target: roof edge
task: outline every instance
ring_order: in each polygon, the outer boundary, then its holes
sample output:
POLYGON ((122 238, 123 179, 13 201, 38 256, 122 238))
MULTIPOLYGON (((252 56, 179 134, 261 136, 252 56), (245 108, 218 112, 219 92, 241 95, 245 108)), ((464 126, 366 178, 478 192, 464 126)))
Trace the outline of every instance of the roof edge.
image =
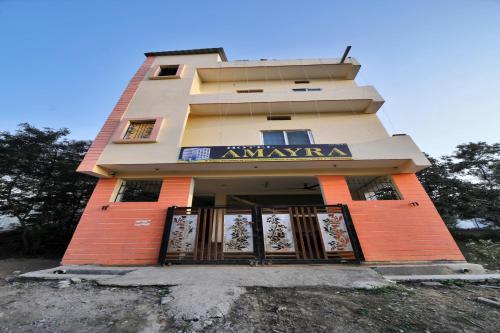
POLYGON ((150 52, 146 52, 145 55, 146 57, 155 56, 160 56, 179 55, 202 54, 218 53, 221 58, 222 61, 227 61, 227 58, 224 50, 221 46, 217 48, 204 48, 198 49, 178 50, 168 51, 150 52))

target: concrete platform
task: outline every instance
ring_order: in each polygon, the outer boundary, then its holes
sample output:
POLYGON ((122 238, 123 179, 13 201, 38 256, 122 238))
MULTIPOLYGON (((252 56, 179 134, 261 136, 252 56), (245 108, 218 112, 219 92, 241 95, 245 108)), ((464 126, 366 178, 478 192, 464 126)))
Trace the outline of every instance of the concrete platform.
POLYGON ((210 285, 244 287, 260 286, 267 287, 329 286, 351 288, 361 284, 384 285, 390 284, 382 276, 370 268, 361 266, 329 265, 298 265, 254 267, 244 266, 180 266, 158 267, 103 267, 86 265, 84 266, 62 266, 51 269, 38 271, 22 274, 20 278, 37 279, 49 279, 53 280, 75 278, 96 281, 99 285, 114 286, 141 286, 210 285), (65 272, 65 274, 57 274, 53 272, 65 272))
POLYGON ((445 274, 443 275, 383 275, 386 279, 397 282, 410 282, 433 281, 458 280, 464 281, 475 282, 500 282, 500 274, 445 274))

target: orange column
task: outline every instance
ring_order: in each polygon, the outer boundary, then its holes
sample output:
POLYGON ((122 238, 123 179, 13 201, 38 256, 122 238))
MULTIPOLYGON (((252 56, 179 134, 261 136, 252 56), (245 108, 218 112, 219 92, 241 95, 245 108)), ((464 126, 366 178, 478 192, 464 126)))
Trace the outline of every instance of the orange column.
POLYGON ((318 176, 322 191, 325 204, 347 204, 351 214, 353 221, 366 261, 409 261, 464 260, 463 256, 429 197, 414 174, 393 174, 392 178, 403 198, 402 200, 356 201, 352 199, 344 176, 318 176), (419 206, 412 206, 410 202, 417 202, 419 206))
POLYGON ((158 202, 112 202, 112 196, 117 185, 118 179, 100 179, 83 213, 78 226, 67 249, 62 261, 63 264, 91 264, 114 265, 148 265, 157 263, 167 208, 174 205, 179 206, 188 206, 193 181, 191 177, 169 177, 164 178, 158 202))

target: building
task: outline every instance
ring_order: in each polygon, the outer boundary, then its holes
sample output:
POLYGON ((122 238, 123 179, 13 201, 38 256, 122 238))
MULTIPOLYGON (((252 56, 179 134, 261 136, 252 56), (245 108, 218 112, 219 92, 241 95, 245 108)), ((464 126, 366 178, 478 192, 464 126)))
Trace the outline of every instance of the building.
POLYGON ((167 262, 326 262, 337 261, 394 262, 463 261, 463 256, 414 173, 429 166, 428 160, 408 135, 389 135, 376 114, 385 101, 373 86, 358 86, 355 80, 361 65, 354 58, 327 59, 228 61, 222 48, 150 52, 109 116, 77 171, 100 178, 63 259, 63 264, 149 265, 167 262))

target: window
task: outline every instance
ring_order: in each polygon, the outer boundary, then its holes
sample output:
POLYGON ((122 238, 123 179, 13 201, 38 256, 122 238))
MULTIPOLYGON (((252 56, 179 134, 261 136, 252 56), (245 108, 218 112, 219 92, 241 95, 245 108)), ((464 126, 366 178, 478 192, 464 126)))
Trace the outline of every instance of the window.
POLYGON ((273 121, 276 120, 291 120, 291 116, 287 115, 278 115, 274 116, 267 116, 267 120, 273 121))
POLYGON ((270 145, 304 145, 313 143, 311 132, 308 130, 289 130, 283 131, 282 129, 278 131, 263 131, 262 134, 263 140, 263 144, 270 145))
POLYGON ((158 65, 153 72, 153 75, 149 78, 152 79, 156 80, 163 79, 171 79, 180 78, 184 66, 182 65, 158 65))
POLYGON ((311 82, 308 80, 298 80, 293 82, 296 84, 308 84, 311 82))
POLYGON ((346 177, 347 182, 350 193, 353 200, 401 200, 401 197, 397 191, 390 177, 385 175, 383 176, 350 176, 346 177))
POLYGON ((292 91, 296 92, 300 92, 315 91, 320 91, 323 89, 321 88, 293 88, 292 91))
POLYGON ((154 120, 150 121, 131 121, 127 129, 123 138, 124 139, 128 140, 133 139, 145 139, 150 138, 155 122, 154 120))
POLYGON ((162 184, 162 180, 122 180, 116 197, 115 202, 153 202, 157 201, 159 196, 162 184))
POLYGON ((152 143, 157 142, 159 133, 163 122, 163 118, 159 117, 150 119, 128 118, 122 120, 115 132, 113 136, 112 142, 120 144, 123 143, 152 143))
POLYGON ((264 91, 261 89, 248 89, 244 90, 237 90, 237 93, 261 93, 264 91))

